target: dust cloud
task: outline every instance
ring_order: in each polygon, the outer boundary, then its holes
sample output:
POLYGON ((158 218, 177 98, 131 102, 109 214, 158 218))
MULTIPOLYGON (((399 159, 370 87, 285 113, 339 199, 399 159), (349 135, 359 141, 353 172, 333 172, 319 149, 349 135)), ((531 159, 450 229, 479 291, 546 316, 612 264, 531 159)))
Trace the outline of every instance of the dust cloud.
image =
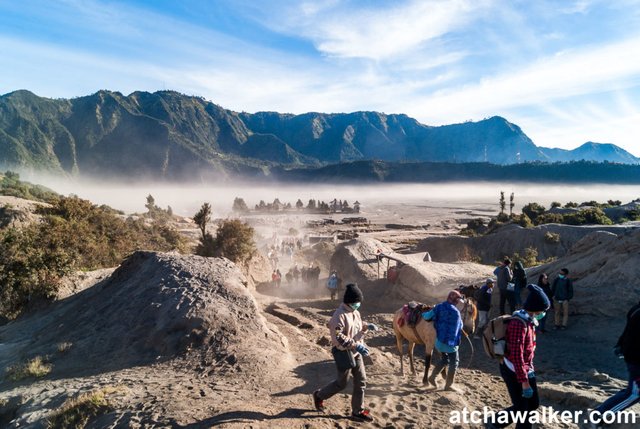
POLYGON ((63 195, 74 194, 98 204, 105 204, 128 213, 144 212, 147 195, 151 194, 160 208, 172 207, 174 213, 183 216, 192 216, 205 201, 211 204, 215 216, 224 217, 230 215, 234 198, 241 197, 251 209, 262 200, 269 204, 277 198, 283 203, 291 203, 294 207, 298 198, 306 205, 310 199, 329 202, 335 198, 348 201, 351 206, 357 199, 361 204, 364 212, 371 212, 386 206, 411 206, 420 208, 439 207, 498 211, 499 191, 504 191, 508 206, 510 193, 514 193, 515 211, 530 202, 538 202, 548 207, 553 200, 563 204, 570 202, 620 200, 625 203, 640 197, 640 186, 636 185, 508 183, 488 182, 431 183, 425 184, 402 183, 358 184, 309 184, 239 183, 183 184, 135 183, 125 184, 102 181, 53 179, 40 176, 28 178, 32 182, 44 185, 63 195))

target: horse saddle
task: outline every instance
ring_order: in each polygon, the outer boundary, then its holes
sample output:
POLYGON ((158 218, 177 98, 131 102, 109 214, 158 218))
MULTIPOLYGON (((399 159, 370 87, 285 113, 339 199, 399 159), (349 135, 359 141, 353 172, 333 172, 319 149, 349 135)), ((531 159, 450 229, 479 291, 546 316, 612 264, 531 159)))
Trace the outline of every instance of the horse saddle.
POLYGON ((403 306, 402 310, 403 312, 403 318, 400 318, 399 323, 400 327, 406 324, 411 327, 415 327, 420 319, 423 312, 428 311, 434 307, 421 303, 411 301, 403 306))

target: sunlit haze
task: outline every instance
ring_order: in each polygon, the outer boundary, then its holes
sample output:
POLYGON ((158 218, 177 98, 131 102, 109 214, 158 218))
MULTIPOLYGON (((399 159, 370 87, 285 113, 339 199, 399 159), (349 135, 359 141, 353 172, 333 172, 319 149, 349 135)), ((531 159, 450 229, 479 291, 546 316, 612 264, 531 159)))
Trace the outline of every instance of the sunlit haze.
POLYGON ((98 204, 105 204, 128 213, 144 212, 147 195, 151 194, 159 207, 171 206, 175 214, 191 217, 205 201, 211 204, 215 216, 225 217, 230 214, 234 198, 242 197, 249 207, 254 207, 261 199, 268 203, 277 198, 283 203, 295 204, 299 197, 306 206, 310 198, 329 202, 335 198, 345 200, 352 205, 356 200, 361 203, 364 214, 385 209, 401 215, 403 206, 410 207, 414 215, 416 209, 429 210, 436 207, 478 208, 499 211, 498 203, 500 191, 504 191, 507 200, 512 192, 517 209, 530 202, 536 202, 548 205, 554 200, 563 204, 570 202, 620 200, 625 203, 640 197, 640 185, 569 185, 483 182, 477 183, 415 184, 329 185, 297 185, 287 184, 262 186, 253 184, 237 185, 222 184, 216 185, 174 185, 142 184, 130 185, 68 181, 57 179, 31 179, 65 195, 74 194, 98 204))

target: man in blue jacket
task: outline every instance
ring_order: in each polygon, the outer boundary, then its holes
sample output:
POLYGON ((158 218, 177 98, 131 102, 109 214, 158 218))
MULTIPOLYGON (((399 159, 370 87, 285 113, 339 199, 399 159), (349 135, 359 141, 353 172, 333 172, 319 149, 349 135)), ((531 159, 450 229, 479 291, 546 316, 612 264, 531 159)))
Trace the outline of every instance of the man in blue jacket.
POLYGON ((428 380, 432 386, 437 387, 436 380, 437 375, 448 365, 448 369, 445 386, 444 390, 460 391, 452 385, 453 384, 459 361, 458 351, 461 338, 462 328, 463 325, 460 312, 455 305, 464 299, 458 291, 454 290, 448 294, 447 300, 437 305, 431 310, 422 314, 423 318, 428 321, 434 320, 436 335, 435 349, 440 353, 441 359, 436 365, 431 375, 428 380))

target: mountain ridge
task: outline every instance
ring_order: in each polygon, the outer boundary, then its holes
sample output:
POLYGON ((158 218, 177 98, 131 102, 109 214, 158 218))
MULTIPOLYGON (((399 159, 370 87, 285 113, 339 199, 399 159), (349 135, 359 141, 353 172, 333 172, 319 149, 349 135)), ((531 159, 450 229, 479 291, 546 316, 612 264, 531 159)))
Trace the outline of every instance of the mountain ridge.
POLYGON ((497 116, 474 122, 437 126, 425 125, 404 114, 387 114, 370 111, 343 113, 310 112, 297 115, 274 112, 233 112, 201 97, 183 95, 175 91, 133 92, 126 96, 116 91, 101 90, 91 95, 68 99, 53 99, 40 97, 26 89, 0 95, 0 162, 6 167, 48 171, 57 174, 164 178, 168 180, 184 180, 200 173, 209 178, 262 177, 271 168, 306 168, 355 161, 475 163, 480 162, 507 165, 525 162, 567 162, 579 159, 639 164, 640 160, 616 145, 588 142, 573 150, 538 147, 517 125, 497 116))

